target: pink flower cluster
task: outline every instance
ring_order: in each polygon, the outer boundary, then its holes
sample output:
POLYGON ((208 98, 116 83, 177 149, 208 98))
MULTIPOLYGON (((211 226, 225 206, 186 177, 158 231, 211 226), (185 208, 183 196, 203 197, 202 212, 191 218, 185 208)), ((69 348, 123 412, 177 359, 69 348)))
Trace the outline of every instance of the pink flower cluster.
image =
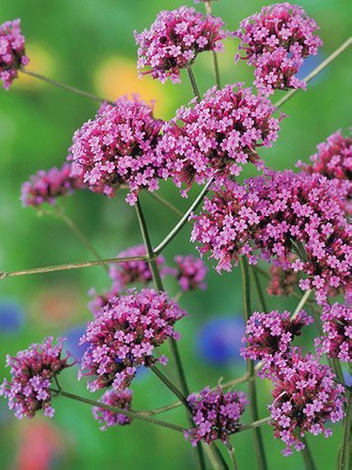
POLYGON ((334 381, 335 376, 328 366, 320 364, 314 356, 309 354, 303 357, 299 349, 292 349, 289 358, 278 359, 275 373, 272 378, 274 386, 272 393, 274 401, 269 407, 272 419, 271 424, 274 428, 274 437, 279 438, 286 444, 286 448, 283 452, 284 455, 290 455, 292 446, 298 451, 304 448, 304 444, 300 441, 299 436, 303 437, 308 432, 314 435, 324 432, 325 437, 329 437, 332 433, 331 429, 324 428, 327 421, 334 423, 343 419, 344 415, 343 404, 345 400, 343 396, 344 387, 334 381))
POLYGON ((52 393, 50 389, 52 380, 55 379, 62 370, 70 366, 67 362, 68 356, 62 357, 63 338, 59 339, 56 345, 53 344, 53 337, 48 337, 40 344, 32 344, 27 350, 19 351, 15 357, 7 356, 6 365, 10 367, 10 372, 12 376, 12 381, 4 380, 0 388, 0 395, 8 398, 9 404, 9 409, 14 410, 15 416, 19 419, 25 417, 32 418, 38 410, 43 409, 45 416, 52 417, 55 411, 51 405, 52 393))
POLYGON ((81 339, 80 344, 88 343, 88 347, 82 359, 79 377, 83 375, 95 377, 88 385, 89 390, 93 392, 99 389, 111 386, 117 391, 124 389, 129 386, 136 372, 136 368, 141 365, 150 365, 158 361, 165 364, 165 356, 158 359, 153 356, 154 350, 169 338, 179 339, 179 335, 174 329, 174 324, 186 314, 175 301, 171 299, 164 293, 158 293, 152 289, 144 289, 138 292, 132 289, 123 296, 110 299, 93 321, 88 323, 86 333, 81 339))
POLYGON ((247 343, 245 348, 241 348, 241 354, 245 359, 258 360, 264 360, 268 363, 271 363, 277 353, 284 355, 288 353, 291 344, 295 337, 300 335, 303 327, 313 322, 312 317, 308 316, 303 309, 292 319, 289 311, 282 312, 274 311, 267 313, 253 312, 246 324, 245 335, 241 342, 247 343))
MULTIPOLYGON (((94 418, 98 420, 100 424, 100 429, 104 431, 110 427, 118 425, 123 426, 131 423, 131 420, 132 419, 121 413, 114 412, 114 411, 102 408, 95 406, 92 410, 94 418)), ((132 397, 132 393, 129 389, 125 389, 118 392, 114 390, 109 390, 105 392, 99 400, 102 404, 107 405, 125 410, 130 410, 132 397)))
POLYGON ((243 165, 249 162, 262 165, 256 150, 260 146, 270 147, 277 138, 280 118, 272 117, 276 109, 266 97, 253 95, 250 88, 244 88, 242 84, 238 83, 234 85, 228 85, 219 91, 215 86, 207 91, 202 100, 198 103, 192 99, 192 106, 180 108, 176 113, 176 117, 164 125, 164 134, 159 147, 167 162, 170 175, 178 188, 185 182, 187 191, 194 181, 199 184, 203 184, 213 177, 220 178, 239 175, 243 165))
POLYGON ((180 286, 183 291, 187 291, 199 289, 206 290, 206 284, 204 281, 208 270, 204 263, 200 258, 190 255, 185 256, 177 255, 174 259, 177 265, 177 267, 173 273, 178 281, 180 286))
POLYGON ((84 173, 84 181, 92 191, 105 194, 110 197, 114 196, 118 188, 123 184, 128 185, 129 191, 126 201, 133 206, 141 189, 152 191, 158 190, 159 179, 167 177, 163 160, 156 154, 156 147, 160 137, 160 132, 163 122, 153 117, 153 109, 135 95, 132 100, 122 96, 112 105, 106 103, 101 106, 94 120, 90 120, 75 132, 70 152, 72 153, 72 175, 75 176, 84 173))
POLYGON ((352 310, 351 306, 338 303, 331 305, 326 305, 323 310, 321 317, 323 324, 323 330, 326 336, 316 339, 315 343, 319 353, 326 353, 331 358, 336 358, 345 362, 352 362, 352 310))
MULTIPOLYGON (((145 286, 152 281, 152 273, 148 261, 143 261, 137 260, 135 261, 127 261, 111 265, 109 272, 110 277, 113 281, 113 285, 112 290, 116 293, 122 292, 125 288, 137 283, 145 286)), ((139 245, 137 246, 131 247, 124 251, 120 252, 117 256, 117 258, 146 256, 146 251, 144 245, 139 245)), ((166 272, 164 268, 165 261, 162 256, 157 256, 156 261, 161 275, 163 278, 166 272)))
POLYGON ((280 266, 272 265, 269 270, 270 276, 271 276, 270 283, 267 289, 268 294, 272 296, 288 296, 293 293, 298 281, 298 274, 292 268, 284 269, 280 266))
POLYGON ((221 28, 225 25, 221 19, 210 16, 206 16, 192 8, 183 6, 176 10, 160 12, 149 30, 145 30, 140 34, 135 31, 135 37, 138 47, 138 62, 137 66, 141 76, 148 74, 164 83, 169 78, 174 83, 180 82, 180 70, 191 65, 199 53, 206 51, 222 51, 223 47, 222 41, 227 35, 226 31, 221 28), (146 71, 142 70, 147 67, 146 71))
POLYGON ((3 87, 8 90, 13 81, 18 75, 18 69, 29 64, 29 59, 25 53, 25 39, 20 28, 20 20, 17 19, 12 21, 7 21, 0 25, 0 78, 3 83, 3 87))
POLYGON ((255 67, 255 86, 266 95, 272 94, 275 89, 306 88, 304 80, 299 80, 295 75, 303 63, 305 58, 311 55, 316 55, 322 43, 321 39, 314 32, 319 29, 315 21, 307 15, 303 9, 297 5, 292 5, 286 2, 263 7, 261 11, 247 18, 240 23, 240 27, 235 34, 241 41, 239 48, 244 50, 246 54, 243 58, 255 67))
POLYGON ((196 427, 184 433, 186 438, 190 438, 191 445, 196 446, 199 441, 203 441, 210 444, 219 438, 225 444, 228 440, 229 436, 237 431, 240 427, 239 421, 248 403, 246 396, 242 391, 235 391, 224 393, 220 386, 216 390, 212 390, 208 387, 204 388, 199 394, 192 394, 188 396, 188 400, 196 427))
POLYGON ((55 204, 58 197, 67 195, 72 193, 76 190, 85 188, 83 183, 82 174, 78 174, 75 176, 71 176, 71 164, 65 163, 60 169, 53 167, 47 171, 41 170, 36 174, 31 176, 29 181, 23 183, 21 191, 21 200, 24 207, 29 206, 38 207, 45 203, 53 205, 55 204))
POLYGON ((274 259, 276 263, 306 274, 309 278, 300 280, 299 284, 302 290, 316 289, 318 303, 324 303, 330 288, 343 289, 348 282, 351 268, 351 229, 344 216, 341 198, 341 187, 318 174, 310 175, 304 172, 297 174, 288 170, 281 172, 267 171, 265 175, 246 180, 243 186, 228 182, 224 190, 218 191, 210 198, 205 199, 203 211, 200 215, 194 217, 195 222, 191 239, 200 243, 199 250, 201 254, 208 252, 218 261, 217 269, 230 271, 232 261, 237 264, 239 256, 247 256, 250 263, 256 264, 259 254, 267 261, 274 259), (299 256, 293 263, 289 262, 292 252, 299 256))

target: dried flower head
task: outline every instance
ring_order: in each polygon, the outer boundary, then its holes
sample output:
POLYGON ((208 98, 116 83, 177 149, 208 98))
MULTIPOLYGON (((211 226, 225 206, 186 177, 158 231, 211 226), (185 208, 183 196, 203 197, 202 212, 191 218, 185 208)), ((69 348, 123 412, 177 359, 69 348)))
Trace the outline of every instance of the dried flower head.
MULTIPOLYGON (((307 16, 306 12, 300 7, 286 2, 274 4, 263 7, 261 11, 243 20, 235 34, 241 41, 239 48, 245 51, 244 59, 251 65, 255 66, 255 86, 266 95, 273 93, 275 89, 286 90, 290 88, 305 88, 306 84, 303 80, 299 80, 296 75, 306 57, 318 54, 318 49, 323 43, 315 32, 319 28, 314 20, 307 16)), ((237 55, 236 60, 241 56, 237 55)))
MULTIPOLYGON (((94 418, 98 420, 100 424, 100 429, 105 431, 109 427, 118 425, 122 426, 127 425, 131 423, 131 419, 125 415, 117 412, 96 406, 92 410, 94 418)), ((118 391, 113 390, 109 390, 105 392, 99 400, 102 404, 107 405, 129 411, 131 407, 132 391, 128 389, 117 392, 118 391)))
POLYGON ((219 91, 215 86, 207 91, 202 100, 198 103, 193 99, 190 107, 181 107, 176 113, 176 117, 164 125, 164 134, 159 146, 160 151, 165 157, 168 163, 169 173, 178 187, 185 183, 187 191, 194 181, 198 184, 203 184, 216 175, 217 179, 239 175, 244 164, 251 162, 257 165, 262 165, 256 150, 260 146, 270 147, 277 138, 280 118, 272 117, 276 109, 266 97, 253 95, 250 88, 244 88, 240 82, 234 85, 228 85, 219 91))
POLYGON ((174 324, 187 313, 179 308, 178 304, 164 293, 158 293, 152 289, 144 289, 138 292, 131 288, 124 296, 111 298, 92 322, 88 323, 86 334, 81 338, 81 344, 88 343, 88 348, 82 359, 80 377, 84 375, 94 377, 88 385, 89 390, 93 391, 111 386, 118 391, 124 389, 129 386, 136 372, 136 368, 141 365, 149 366, 157 361, 165 364, 165 357, 157 358, 153 356, 154 350, 165 342, 167 338, 179 339, 179 335, 174 329, 174 324))
POLYGON ((319 353, 326 353, 331 358, 335 358, 345 362, 352 362, 352 310, 351 306, 338 303, 334 303, 332 306, 326 305, 323 310, 321 317, 323 324, 323 330, 326 336, 316 339, 315 343, 319 353))
POLYGON ((190 430, 185 432, 185 437, 190 439, 191 444, 195 446, 200 440, 210 444, 218 439, 227 444, 230 435, 238 431, 240 425, 239 421, 243 413, 248 402, 245 394, 240 391, 236 391, 224 393, 220 386, 216 390, 212 390, 208 387, 204 388, 199 394, 192 394, 188 396, 188 400, 196 427, 190 430))
POLYGON ((210 198, 206 198, 202 213, 194 218, 195 222, 191 239, 200 243, 199 250, 201 254, 208 252, 218 261, 217 269, 230 271, 232 262, 237 264, 239 256, 247 256, 250 263, 255 264, 260 256, 267 261, 274 260, 286 269, 290 268, 303 273, 309 277, 298 282, 302 290, 316 289, 319 304, 325 301, 330 288, 343 289, 347 285, 351 268, 351 228, 348 224, 344 215, 342 200, 342 191, 335 181, 330 181, 318 174, 310 175, 304 172, 297 174, 288 170, 281 172, 266 171, 266 174, 245 181, 244 185, 228 182, 224 190, 218 191, 210 198), (290 257, 294 252, 298 257, 294 262, 290 263, 290 257))
POLYGON ((276 353, 285 354, 289 351, 290 345, 296 336, 300 335, 303 327, 313 322, 312 317, 308 316, 303 309, 292 320, 290 312, 286 311, 282 312, 274 311, 267 313, 253 312, 246 324, 245 335, 241 341, 247 343, 245 348, 241 348, 241 354, 245 359, 258 360, 264 360, 270 363, 276 353))
POLYGON ((28 349, 19 352, 13 357, 7 356, 6 365, 10 367, 10 372, 13 379, 9 382, 6 378, 0 388, 0 395, 8 398, 9 404, 9 409, 14 410, 15 416, 19 419, 25 417, 32 418, 38 410, 43 409, 45 416, 52 417, 55 411, 51 405, 52 393, 50 389, 52 381, 59 375, 62 370, 72 365, 67 363, 68 356, 62 357, 63 338, 59 338, 58 343, 54 346, 52 337, 48 337, 40 344, 32 344, 28 349))
POLYGON ((0 78, 3 83, 3 87, 8 90, 13 81, 18 75, 18 69, 29 64, 29 59, 25 53, 25 39, 20 28, 20 18, 12 21, 8 21, 0 25, 0 78))
POLYGON ((71 176, 71 164, 65 163, 60 169, 53 167, 47 171, 41 170, 36 174, 31 176, 29 181, 23 183, 21 191, 21 200, 24 207, 29 206, 38 207, 45 203, 53 205, 55 204, 58 197, 71 194, 76 190, 84 188, 82 174, 78 174, 75 176, 71 176))
POLYGON ((156 146, 160 137, 160 132, 163 122, 153 117, 153 108, 134 95, 133 99, 122 97, 116 100, 114 105, 106 103, 102 105, 94 119, 84 123, 82 127, 75 132, 71 149, 72 157, 72 176, 84 173, 84 181, 92 191, 105 194, 110 197, 114 196, 118 188, 123 184, 128 185, 129 191, 126 201, 132 205, 134 204, 141 189, 152 191, 158 190, 159 179, 167 177, 163 160, 156 153, 156 146))
POLYGON ((270 424, 274 427, 274 437, 280 439, 286 444, 286 448, 282 453, 287 456, 292 453, 292 446, 298 451, 305 447, 299 438, 303 436, 308 432, 314 435, 322 433, 328 438, 333 431, 324 427, 327 421, 334 423, 343 419, 344 415, 343 405, 344 401, 344 387, 334 381, 335 376, 328 366, 320 364, 316 358, 310 353, 303 357, 299 349, 292 349, 290 357, 277 362, 276 372, 272 378, 274 387, 272 393, 274 400, 273 404, 269 406, 272 420, 270 424))
POLYGON ((221 28, 225 25, 221 19, 211 16, 206 16, 192 8, 183 6, 176 10, 160 12, 149 30, 145 30, 141 33, 135 32, 135 37, 138 47, 138 68, 140 75, 149 74, 163 83, 169 78, 174 83, 180 82, 180 70, 189 66, 193 63, 199 53, 206 51, 222 51, 223 47, 222 41, 228 33, 221 28))

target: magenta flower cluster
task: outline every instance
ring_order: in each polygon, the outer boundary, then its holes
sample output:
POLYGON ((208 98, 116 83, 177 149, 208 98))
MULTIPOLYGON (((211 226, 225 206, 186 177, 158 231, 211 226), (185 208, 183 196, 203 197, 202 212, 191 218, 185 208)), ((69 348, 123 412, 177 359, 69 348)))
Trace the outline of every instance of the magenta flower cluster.
POLYGON ((63 338, 58 339, 57 344, 53 344, 53 337, 48 337, 40 344, 32 344, 27 350, 19 351, 16 356, 12 357, 8 355, 6 361, 6 365, 10 368, 10 372, 12 377, 10 383, 6 378, 3 382, 0 388, 0 394, 8 399, 10 409, 14 410, 15 416, 19 419, 25 417, 32 418, 38 410, 43 410, 45 416, 52 417, 55 411, 51 405, 52 393, 50 389, 53 381, 60 373, 64 369, 73 364, 68 364, 68 356, 62 356, 63 338))
POLYGON ((180 82, 180 70, 186 68, 192 64, 199 53, 206 51, 222 51, 223 47, 222 41, 227 35, 226 31, 221 28, 225 25, 221 19, 211 16, 206 16, 192 8, 183 6, 176 10, 160 12, 149 30, 145 30, 141 33, 135 32, 135 37, 138 47, 138 61, 137 66, 141 76, 148 74, 164 83, 168 78, 174 83, 180 82))
POLYGON ((87 344, 87 349, 82 359, 79 377, 83 375, 93 378, 88 385, 89 390, 93 391, 111 386, 118 391, 128 387, 135 375, 137 367, 143 365, 150 366, 156 362, 165 363, 165 357, 157 358, 153 355, 155 349, 161 345, 169 338, 179 339, 179 335, 174 328, 175 323, 186 314, 175 301, 171 299, 164 293, 158 293, 152 289, 144 289, 138 292, 133 288, 123 296, 110 299, 93 321, 88 323, 86 333, 81 339, 81 344, 87 344))
POLYGON ((253 15, 243 20, 235 34, 241 41, 239 48, 245 51, 244 59, 251 65, 255 66, 255 86, 266 95, 272 94, 275 89, 284 90, 291 88, 306 88, 305 82, 297 78, 296 74, 306 58, 311 55, 316 55, 323 41, 315 34, 315 30, 319 29, 315 21, 307 15, 301 7, 287 3, 280 3, 261 8, 261 12, 253 15))
POLYGON ((245 359, 258 360, 265 360, 269 365, 274 359, 276 354, 285 355, 289 352, 290 346, 295 337, 300 335, 303 327, 312 323, 313 319, 302 310, 292 319, 289 311, 282 312, 274 311, 267 313, 253 312, 246 324, 245 331, 245 335, 242 341, 246 343, 246 347, 241 349, 241 354, 245 359))
POLYGON ((3 83, 3 87, 8 90, 13 81, 18 75, 18 69, 29 64, 29 59, 26 55, 25 50, 25 39, 21 31, 20 24, 20 20, 17 19, 12 21, 8 21, 0 25, 0 78, 3 83))
POLYGON ((299 349, 292 349, 289 358, 282 359, 278 355, 275 371, 272 378, 274 386, 272 393, 274 401, 269 407, 272 419, 270 423, 274 428, 274 437, 280 439, 286 444, 286 448, 283 452, 284 455, 290 455, 293 447, 298 451, 305 447, 299 438, 303 436, 308 432, 314 435, 324 433, 325 437, 329 437, 332 433, 331 428, 325 428, 325 423, 330 421, 334 423, 343 419, 344 415, 343 403, 345 399, 343 395, 344 387, 334 381, 335 376, 328 366, 320 364, 316 358, 310 354, 303 356, 299 349))
POLYGON ((195 221, 191 239, 201 244, 198 248, 201 254, 208 252, 218 261, 217 269, 230 271, 232 262, 237 264, 239 256, 247 256, 250 263, 255 264, 260 256, 268 261, 274 259, 277 264, 306 274, 308 278, 300 280, 299 285, 303 290, 316 289, 317 302, 324 303, 330 288, 344 288, 348 282, 351 266, 351 229, 346 220, 342 207, 342 192, 340 187, 319 174, 310 175, 304 172, 296 174, 289 170, 281 172, 266 171, 266 174, 245 181, 244 186, 228 182, 224 190, 218 191, 210 198, 205 200, 203 211, 199 216, 194 216, 195 221), (290 256, 294 253, 299 256, 294 262, 290 262, 290 256))
POLYGON ((338 359, 345 362, 352 362, 352 310, 351 306, 338 303, 334 303, 332 306, 326 305, 323 310, 321 317, 323 324, 323 329, 325 336, 316 339, 315 343, 317 348, 320 353, 326 353, 331 358, 338 359))
POLYGON ((123 97, 116 100, 114 105, 106 103, 102 105, 94 119, 84 123, 82 127, 75 132, 70 150, 72 162, 72 176, 80 175, 84 171, 84 181, 92 191, 105 194, 110 197, 114 196, 118 188, 123 184, 128 185, 129 191, 126 201, 131 205, 135 204, 138 195, 141 189, 152 191, 158 190, 159 178, 166 178, 164 162, 156 153, 156 147, 160 137, 160 132, 163 122, 154 118, 152 108, 136 96, 131 99, 123 97))
POLYGON ((270 147, 277 138, 280 118, 272 117, 276 109, 266 97, 253 95, 250 88, 244 88, 242 84, 238 83, 234 85, 228 85, 219 91, 215 86, 207 91, 202 100, 198 104, 194 98, 189 107, 181 107, 176 113, 176 117, 164 125, 164 134, 160 144, 160 149, 166 160, 170 175, 178 188, 185 182, 187 191, 194 181, 199 184, 203 184, 213 177, 219 178, 235 176, 239 175, 244 164, 251 162, 260 166, 261 163, 256 149, 261 146, 270 147))
POLYGON ((178 281, 180 286, 183 291, 187 291, 199 289, 204 290, 207 286, 204 281, 208 270, 203 261, 199 258, 192 255, 183 256, 178 254, 174 259, 177 266, 173 273, 178 281))
POLYGON ((239 430, 240 426, 239 422, 242 415, 248 402, 245 394, 240 391, 235 391, 224 393, 220 386, 213 390, 208 387, 204 388, 199 394, 190 394, 187 399, 191 409, 194 422, 196 427, 185 432, 186 439, 190 439, 191 444, 195 446, 200 440, 210 444, 219 438, 225 444, 228 442, 229 436, 239 430))
POLYGON ((29 206, 38 207, 45 203, 55 205, 58 197, 71 194, 76 190, 83 189, 84 187, 82 175, 77 172, 76 176, 71 176, 71 165, 65 162, 61 168, 54 167, 46 171, 41 170, 36 174, 31 176, 29 181, 23 183, 21 191, 21 200, 24 207, 29 206))
MULTIPOLYGON (((118 425, 122 426, 127 425, 131 423, 131 419, 125 415, 117 412, 96 406, 92 410, 94 418, 99 421, 100 425, 100 429, 104 431, 110 427, 118 425)), ((128 411, 129 411, 131 407, 132 393, 129 389, 119 391, 111 390, 106 391, 99 400, 102 404, 128 411)))

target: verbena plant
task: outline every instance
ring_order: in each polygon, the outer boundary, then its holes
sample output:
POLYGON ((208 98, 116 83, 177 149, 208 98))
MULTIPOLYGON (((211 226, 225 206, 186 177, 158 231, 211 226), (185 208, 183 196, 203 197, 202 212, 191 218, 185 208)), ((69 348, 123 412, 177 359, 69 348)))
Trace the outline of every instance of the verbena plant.
POLYGON ((166 122, 154 116, 153 107, 136 96, 108 101, 30 71, 19 20, 7 22, 0 27, 0 77, 6 90, 21 72, 103 103, 95 116, 76 131, 64 166, 39 172, 22 186, 22 205, 42 209, 49 204, 95 256, 96 261, 0 273, 1 278, 104 265, 113 283, 107 292, 95 295, 89 306, 93 316, 80 342, 86 349, 79 363, 79 379, 86 378, 89 392, 102 391, 98 402, 63 389, 58 376, 76 360, 63 350, 64 339, 47 338, 6 360, 12 376, 4 381, 0 390, 18 419, 34 417, 40 409, 49 417, 54 416, 53 399, 63 397, 89 404, 102 429, 118 425, 123 426, 139 420, 181 432, 194 447, 198 468, 238 468, 233 443, 236 432, 253 431, 258 469, 268 468, 260 426, 271 425, 274 437, 284 442, 284 456, 302 450, 306 469, 315 469, 314 456, 307 446, 305 433, 332 435, 327 422, 343 422, 343 439, 337 456, 337 468, 348 470, 350 463, 351 396, 340 362, 351 363, 351 231, 349 225, 352 159, 352 140, 337 131, 320 144, 310 163, 297 162, 298 171, 273 171, 260 156, 260 147, 270 147, 277 138, 283 116, 278 109, 352 44, 351 37, 302 81, 296 76, 306 57, 316 55, 321 44, 316 23, 302 8, 287 3, 275 4, 242 21, 237 32, 226 31, 223 20, 212 15, 212 1, 204 1, 206 15, 188 7, 160 12, 150 29, 135 34, 140 75, 150 74, 154 79, 179 83, 185 70, 195 95, 193 101, 177 110, 174 118, 166 122), (200 257, 177 255, 172 266, 163 259, 163 252, 187 223, 194 225, 191 238, 200 253, 214 260, 218 272, 240 267, 243 286, 243 311, 246 328, 241 353, 247 364, 246 375, 191 395, 177 344, 176 323, 187 314, 164 289, 163 278, 170 275, 178 280, 181 292, 205 289, 206 268, 200 257), (135 207, 144 244, 128 248, 114 259, 103 259, 56 200, 75 191, 88 190, 114 198, 120 188, 128 188, 126 202, 135 207), (136 411, 132 405, 131 385, 140 366, 149 367, 178 400, 159 409, 136 411), (225 38, 235 36, 241 41, 234 61, 245 60, 254 72, 254 88, 246 88, 242 82, 222 86, 217 57, 225 38), (180 221, 156 247, 152 244, 140 199, 140 192, 149 191, 159 202, 180 215, 180 221), (184 215, 159 194, 159 181, 171 180, 185 197, 193 185, 204 186, 184 215), (191 67, 200 53, 208 51, 212 54, 216 85, 202 95, 191 67), (268 294, 280 296, 294 295, 300 298, 295 312, 268 311, 261 278, 269 278, 268 294), (271 380, 273 402, 268 404, 269 416, 258 416, 257 377, 271 380), (292 344, 306 326, 314 322, 319 333, 314 342, 315 356, 292 344), (189 423, 181 426, 156 416, 178 407, 183 408, 189 423), (175 384, 162 369, 169 359, 157 351, 167 342, 178 379, 175 384), (261 312, 251 311, 252 283, 257 291, 261 312), (253 168, 254 177, 241 181, 240 174, 244 166, 253 168), (242 413, 248 405, 252 422, 242 423, 242 413), (278 89, 284 94, 274 105, 269 98, 278 89), (233 389, 239 383, 248 383, 248 394, 233 389))

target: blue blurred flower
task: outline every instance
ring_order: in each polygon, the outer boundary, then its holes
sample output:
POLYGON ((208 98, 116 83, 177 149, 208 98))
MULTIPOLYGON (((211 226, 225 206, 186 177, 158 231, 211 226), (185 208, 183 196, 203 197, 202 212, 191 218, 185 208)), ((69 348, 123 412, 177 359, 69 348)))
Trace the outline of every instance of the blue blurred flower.
POLYGON ((14 301, 0 301, 0 333, 15 333, 19 331, 23 325, 25 316, 23 310, 21 306, 18 302, 14 301))
MULTIPOLYGON (((325 58, 324 54, 320 53, 319 52, 316 56, 312 55, 308 56, 304 61, 297 74, 296 73, 297 78, 301 79, 302 80, 303 79, 309 74, 321 63, 325 60, 325 58)), ((324 78, 325 78, 327 71, 327 69, 325 69, 316 77, 313 79, 311 83, 315 82, 324 78)))
POLYGON ((80 362, 86 349, 87 349, 88 345, 87 343, 82 345, 79 344, 79 340, 85 333, 86 329, 86 325, 79 325, 74 327, 67 330, 62 336, 66 339, 64 344, 66 351, 71 353, 72 357, 77 361, 80 362))
POLYGON ((226 316, 228 317, 223 317, 211 319, 204 325, 199 334, 197 342, 197 348, 200 355, 203 358, 208 362, 214 364, 227 364, 236 361, 243 361, 239 351, 243 344, 241 340, 244 335, 244 326, 243 321, 241 318, 233 316, 232 317, 226 316))

